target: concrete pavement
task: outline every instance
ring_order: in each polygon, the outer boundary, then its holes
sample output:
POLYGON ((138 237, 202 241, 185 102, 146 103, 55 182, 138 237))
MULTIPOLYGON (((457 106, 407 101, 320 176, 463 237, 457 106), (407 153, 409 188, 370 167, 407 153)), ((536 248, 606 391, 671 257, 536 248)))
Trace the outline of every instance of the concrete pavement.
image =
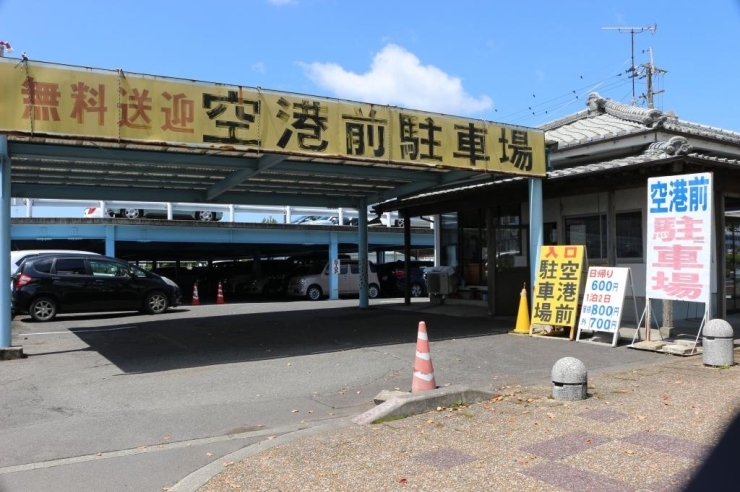
MULTIPOLYGON (((572 403, 553 400, 551 383, 473 389, 463 386, 451 386, 421 393, 401 395, 357 417, 295 435, 264 440, 213 463, 178 483, 171 491, 221 492, 226 491, 330 490, 373 491, 406 487, 412 490, 589 490, 630 491, 682 490, 691 484, 698 490, 724 490, 720 473, 711 484, 705 475, 697 483, 697 472, 740 410, 740 368, 704 366, 701 355, 688 356, 665 355, 635 367, 623 367, 588 375, 588 399, 572 403)), ((588 345, 605 356, 629 350, 630 332, 618 347, 588 345)), ((476 316, 474 306, 460 306, 446 311, 458 317, 476 316)), ((684 322, 675 333, 696 335, 698 327, 684 322)), ((397 309, 443 309, 400 305, 397 309)), ((570 343, 561 339, 548 341, 553 344, 570 343)))

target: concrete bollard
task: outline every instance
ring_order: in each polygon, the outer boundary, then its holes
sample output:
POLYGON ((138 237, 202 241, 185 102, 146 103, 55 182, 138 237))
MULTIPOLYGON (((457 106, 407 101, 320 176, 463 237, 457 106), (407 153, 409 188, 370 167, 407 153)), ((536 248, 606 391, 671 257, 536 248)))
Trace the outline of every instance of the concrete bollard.
POLYGON ((706 324, 703 330, 703 338, 702 342, 703 352, 703 365, 716 366, 734 365, 734 332, 732 327, 726 320, 720 319, 711 319, 706 324))
POLYGON ((587 372, 584 364, 578 359, 571 357, 566 357, 557 361, 554 365, 552 371, 552 379, 553 385, 552 394, 554 399, 564 401, 575 401, 582 400, 587 398, 587 372))

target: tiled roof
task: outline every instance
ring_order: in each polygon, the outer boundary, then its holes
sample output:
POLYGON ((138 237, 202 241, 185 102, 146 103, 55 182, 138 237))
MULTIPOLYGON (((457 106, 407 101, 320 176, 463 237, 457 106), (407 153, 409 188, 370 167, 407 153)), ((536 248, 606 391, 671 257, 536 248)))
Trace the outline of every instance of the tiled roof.
POLYGON ((644 126, 634 122, 623 120, 613 116, 604 114, 605 115, 590 115, 566 125, 546 131, 546 139, 558 142, 558 148, 562 149, 566 147, 628 134, 641 132, 647 130, 644 126))
MULTIPOLYGON (((559 168, 548 172, 547 179, 560 179, 642 165, 678 156, 685 156, 740 168, 740 159, 714 156, 695 151, 685 136, 696 136, 722 142, 740 145, 740 133, 680 120, 672 113, 664 113, 660 110, 627 105, 603 98, 595 92, 588 97, 588 109, 572 114, 541 126, 547 142, 556 142, 558 146, 556 152, 579 145, 663 129, 678 134, 665 141, 653 142, 642 153, 579 166, 559 168)), ((428 192, 411 198, 399 200, 402 203, 411 203, 433 196, 443 200, 467 193, 528 179, 524 177, 514 176, 502 179, 486 181, 476 184, 428 192)))
POLYGON ((685 121, 676 120, 668 120, 663 124, 663 128, 675 131, 708 138, 725 142, 730 143, 740 144, 740 133, 732 131, 685 121))
POLYGON ((588 109, 545 124, 540 127, 546 131, 546 141, 557 141, 559 149, 625 135, 650 131, 660 128, 680 133, 704 137, 729 143, 740 144, 740 133, 681 120, 670 112, 666 113, 656 109, 638 107, 624 104, 604 98, 593 92, 588 99, 588 109))

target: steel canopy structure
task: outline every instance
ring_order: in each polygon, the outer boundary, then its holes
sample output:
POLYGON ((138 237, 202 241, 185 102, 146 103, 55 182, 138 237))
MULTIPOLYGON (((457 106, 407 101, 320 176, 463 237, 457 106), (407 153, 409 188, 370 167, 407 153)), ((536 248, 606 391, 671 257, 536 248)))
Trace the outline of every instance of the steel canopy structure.
POLYGON ((215 150, 143 144, 8 135, 8 154, 11 159, 12 197, 31 198, 114 200, 210 203, 256 205, 280 205, 357 208, 395 198, 413 195, 421 191, 481 178, 480 172, 379 164, 370 165, 319 157, 306 157, 244 151, 215 150))
MULTIPOLYGON (((487 180, 503 173, 537 177, 545 176, 544 132, 535 129, 371 104, 146 75, 0 58, 0 153, 2 180, 0 254, 9 254, 10 230, 10 197, 208 203, 256 205, 280 205, 353 208, 359 211, 358 243, 360 259, 367 258, 367 207, 379 202, 407 197, 443 187, 487 180)), ((0 304, 4 305, 0 328, 0 347, 10 347, 9 292, 0 288, 0 304)), ((7 262, 0 262, 0 276, 9 277, 7 262)), ((360 294, 360 306, 367 305, 366 289, 360 294)))

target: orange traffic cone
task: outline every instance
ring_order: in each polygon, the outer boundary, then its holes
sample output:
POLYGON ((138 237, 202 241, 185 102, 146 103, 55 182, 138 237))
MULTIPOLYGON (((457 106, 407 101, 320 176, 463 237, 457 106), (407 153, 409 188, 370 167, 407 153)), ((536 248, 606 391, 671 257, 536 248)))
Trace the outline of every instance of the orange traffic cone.
POLYGON ((225 302, 223 293, 222 284, 220 281, 218 284, 217 298, 216 301, 217 304, 224 304, 225 302))
POLYGON ((517 334, 529 335, 531 334, 530 330, 531 326, 529 314, 526 287, 526 283, 520 294, 520 303, 515 330, 510 333, 517 334))
POLYGON ((197 282, 194 283, 192 298, 192 305, 200 305, 199 297, 198 293, 197 282))
POLYGON ((421 321, 418 327, 418 333, 412 385, 412 393, 427 390, 436 389, 436 384, 433 369, 427 332, 425 322, 421 321))

